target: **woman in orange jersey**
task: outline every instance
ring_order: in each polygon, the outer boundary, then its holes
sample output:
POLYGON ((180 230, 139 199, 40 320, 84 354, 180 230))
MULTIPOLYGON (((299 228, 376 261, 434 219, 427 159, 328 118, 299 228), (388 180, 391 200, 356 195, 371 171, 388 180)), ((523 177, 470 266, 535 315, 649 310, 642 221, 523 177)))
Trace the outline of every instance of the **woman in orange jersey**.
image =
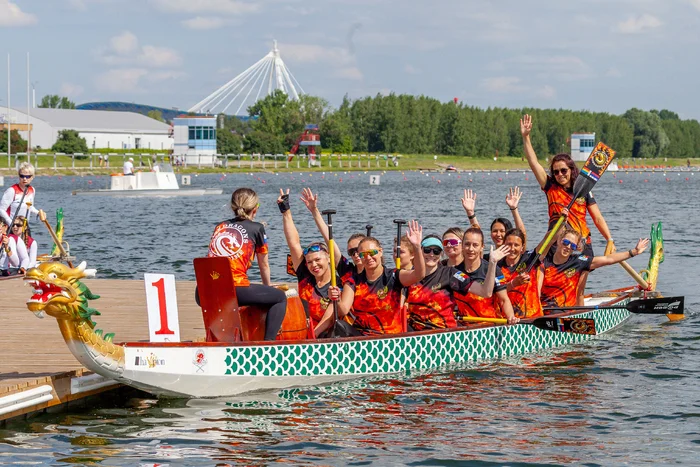
POLYGON ((534 267, 528 272, 523 271, 525 265, 532 259, 532 255, 537 255, 537 251, 525 251, 526 240, 525 235, 520 229, 514 228, 505 233, 505 245, 511 248, 508 255, 497 263, 506 284, 506 290, 515 315, 520 318, 531 318, 543 315, 540 297, 540 291, 542 283, 542 266, 536 263, 534 267))
POLYGON ((456 267, 464 261, 464 258, 462 248, 462 239, 464 235, 464 231, 459 227, 451 227, 444 232, 442 236, 442 245, 446 258, 441 263, 442 265, 447 266, 456 267))
POLYGON ((253 221, 259 209, 259 199, 255 191, 249 188, 238 188, 231 196, 231 208, 234 213, 234 217, 219 224, 215 229, 210 242, 208 256, 220 256, 229 257, 239 305, 257 305, 270 306, 266 319, 264 340, 275 340, 286 314, 286 296, 284 292, 270 285, 270 270, 268 260, 267 239, 263 224, 253 221), (263 285, 250 283, 247 273, 253 262, 256 256, 263 285))
POLYGON ((484 282, 473 279, 455 267, 442 265, 440 261, 443 250, 441 238, 436 235, 428 235, 422 242, 422 253, 426 267, 426 276, 419 282, 410 286, 408 292, 408 323, 413 330, 420 330, 458 327, 454 315, 455 302, 453 297, 454 293, 466 294, 468 292, 481 297, 490 298, 493 293, 497 260, 503 258, 508 249, 504 247, 492 251, 490 256, 494 260, 489 262, 487 273, 484 282))
MULTIPOLYGON (((404 328, 402 320, 401 305, 402 289, 418 282, 425 276, 425 263, 422 255, 416 255, 414 259, 414 268, 410 270, 383 267, 383 251, 380 241, 373 237, 365 237, 359 244, 359 256, 364 267, 363 272, 354 274, 352 280, 344 284, 344 291, 348 289, 353 290, 353 301, 347 300, 345 292, 338 304, 342 314, 347 314, 351 307, 355 318, 353 325, 361 334, 368 335, 401 333, 404 328)), ((419 250, 422 238, 422 228, 415 220, 408 223, 408 238, 415 252, 419 250)))
MULTIPOLYGON (((603 256, 592 257, 584 253, 579 255, 582 247, 581 233, 571 228, 567 228, 558 236, 557 247, 555 252, 548 255, 543 262, 543 283, 541 289, 541 302, 544 307, 560 307, 577 306, 578 289, 581 285, 583 273, 605 266, 618 263, 631 258, 645 251, 649 243, 649 239, 639 239, 635 247, 625 252, 618 252, 603 256)), ((549 312, 557 313, 556 309, 549 312)))
MULTIPOLYGON (((492 298, 485 298, 469 292, 465 293, 454 292, 454 297, 458 308, 456 314, 458 321, 461 316, 500 318, 506 318, 510 324, 516 323, 520 320, 515 316, 506 291, 506 286, 502 277, 499 273, 496 278, 492 298)), ((476 228, 469 228, 465 233, 462 241, 464 262, 456 268, 465 273, 471 280, 485 282, 491 260, 482 260, 482 253, 484 246, 484 239, 482 231, 476 228)), ((500 260, 503 256, 499 255, 495 257, 500 260)))

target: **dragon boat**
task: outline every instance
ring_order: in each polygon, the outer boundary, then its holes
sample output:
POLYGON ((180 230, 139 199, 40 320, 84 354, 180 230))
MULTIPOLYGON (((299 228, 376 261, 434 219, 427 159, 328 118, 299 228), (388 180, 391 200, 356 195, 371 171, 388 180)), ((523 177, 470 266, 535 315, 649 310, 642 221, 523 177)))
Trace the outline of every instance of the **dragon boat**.
POLYGON ((664 259, 662 232, 660 223, 651 230, 652 246, 648 269, 642 272, 650 290, 643 290, 635 286, 589 295, 586 300, 587 309, 570 311, 546 317, 551 330, 541 329, 525 321, 516 325, 479 324, 458 328, 350 338, 312 339, 305 311, 294 289, 288 290, 287 314, 277 341, 263 342, 265 310, 255 307, 238 307, 227 258, 197 258, 194 263, 206 334, 204 342, 114 342, 114 335, 95 329, 93 318, 100 314, 90 303, 97 298, 81 280, 95 274, 83 263, 75 268, 56 262, 43 263, 27 272, 25 279, 35 290, 27 305, 28 309, 41 317, 48 315, 56 319, 67 346, 81 364, 100 375, 162 397, 196 398, 230 396, 259 391, 318 385, 365 377, 452 368, 579 343, 616 329, 631 317, 629 304, 642 302, 656 287, 659 265, 664 259))

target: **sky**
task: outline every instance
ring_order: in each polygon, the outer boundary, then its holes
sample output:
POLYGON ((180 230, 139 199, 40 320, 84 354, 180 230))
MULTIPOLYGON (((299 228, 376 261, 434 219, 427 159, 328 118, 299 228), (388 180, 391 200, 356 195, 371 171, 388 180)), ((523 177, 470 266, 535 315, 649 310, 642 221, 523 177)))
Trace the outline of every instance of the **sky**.
POLYGON ((352 98, 391 93, 425 95, 445 101, 457 98, 467 104, 482 107, 535 107, 601 111, 620 114, 630 108, 675 110, 682 118, 700 119, 700 0, 282 0, 0 0, 0 106, 7 103, 7 53, 11 59, 11 106, 27 107, 27 52, 30 58, 30 75, 38 100, 45 94, 65 95, 75 102, 118 101, 188 109, 263 57, 277 40, 281 56, 306 93, 324 97, 337 107, 345 94, 352 98))

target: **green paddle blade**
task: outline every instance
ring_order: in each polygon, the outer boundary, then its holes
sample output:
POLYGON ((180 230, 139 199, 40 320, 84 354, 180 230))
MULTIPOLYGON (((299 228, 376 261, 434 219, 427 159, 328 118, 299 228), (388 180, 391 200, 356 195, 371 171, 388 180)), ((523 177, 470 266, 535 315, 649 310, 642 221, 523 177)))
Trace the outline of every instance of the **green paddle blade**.
POLYGON ((545 317, 533 319, 532 324, 536 327, 545 330, 560 332, 566 332, 578 334, 592 335, 596 335, 595 320, 588 318, 552 318, 545 317))
POLYGON ((650 314, 684 314, 684 296, 679 296, 675 297, 666 297, 660 298, 635 300, 628 303, 626 307, 631 313, 650 314))

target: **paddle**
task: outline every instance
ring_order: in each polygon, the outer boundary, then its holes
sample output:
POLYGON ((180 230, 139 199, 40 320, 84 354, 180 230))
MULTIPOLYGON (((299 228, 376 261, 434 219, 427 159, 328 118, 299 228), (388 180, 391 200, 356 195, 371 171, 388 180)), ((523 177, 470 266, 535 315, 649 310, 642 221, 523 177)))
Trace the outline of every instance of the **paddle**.
MULTIPOLYGON (((619 263, 625 270, 640 286, 644 290, 650 290, 649 284, 638 274, 636 270, 625 261, 619 263)), ((613 244, 609 243, 607 244, 604 254, 607 255, 612 253, 612 248, 613 244)))
MULTIPOLYGON (((529 320, 521 320, 518 324, 529 324, 543 330, 590 335, 596 335, 595 320, 588 318, 557 318, 542 317, 529 320)), ((507 319, 499 318, 488 318, 465 316, 461 316, 459 321, 474 322, 485 322, 499 324, 507 324, 507 319)))
MULTIPOLYGON (((324 210, 321 214, 327 216, 328 235, 329 239, 328 243, 330 259, 331 286, 335 288, 337 283, 336 278, 336 268, 334 254, 335 245, 334 244, 332 224, 332 215, 336 214, 336 210, 324 210)), ((333 299, 333 322, 331 326, 330 336, 335 336, 336 323, 338 319, 337 302, 333 299)))
POLYGON ((625 309, 631 313, 644 314, 663 314, 668 316, 672 320, 684 319, 684 296, 677 296, 675 297, 667 297, 648 299, 633 300, 622 306, 608 306, 604 305, 545 308, 545 311, 554 312, 574 311, 578 310, 585 311, 593 311, 601 309, 625 309))
POLYGON ((62 257, 66 258, 66 261, 71 268, 73 268, 73 265, 71 261, 67 259, 68 255, 59 239, 48 221, 44 215, 44 219, 40 219, 45 225, 56 246, 57 246, 62 257))
POLYGON ((373 226, 369 224, 367 224, 365 228, 366 228, 366 236, 369 237, 371 236, 371 231, 372 233, 373 226))
POLYGON ((400 270, 401 262, 400 263, 401 241, 401 235, 402 225, 406 225, 406 221, 401 219, 394 219, 393 222, 397 224, 396 251, 396 269, 400 270))
MULTIPOLYGON (((566 210, 570 209, 577 199, 585 195, 585 193, 590 192, 615 156, 615 151, 610 148, 600 141, 591 153, 575 181, 571 200, 566 210)), ((528 272, 537 264, 537 260, 542 261, 551 247, 557 234, 563 225, 567 217, 562 215, 537 250, 537 255, 532 255, 531 259, 524 272, 528 272)))

